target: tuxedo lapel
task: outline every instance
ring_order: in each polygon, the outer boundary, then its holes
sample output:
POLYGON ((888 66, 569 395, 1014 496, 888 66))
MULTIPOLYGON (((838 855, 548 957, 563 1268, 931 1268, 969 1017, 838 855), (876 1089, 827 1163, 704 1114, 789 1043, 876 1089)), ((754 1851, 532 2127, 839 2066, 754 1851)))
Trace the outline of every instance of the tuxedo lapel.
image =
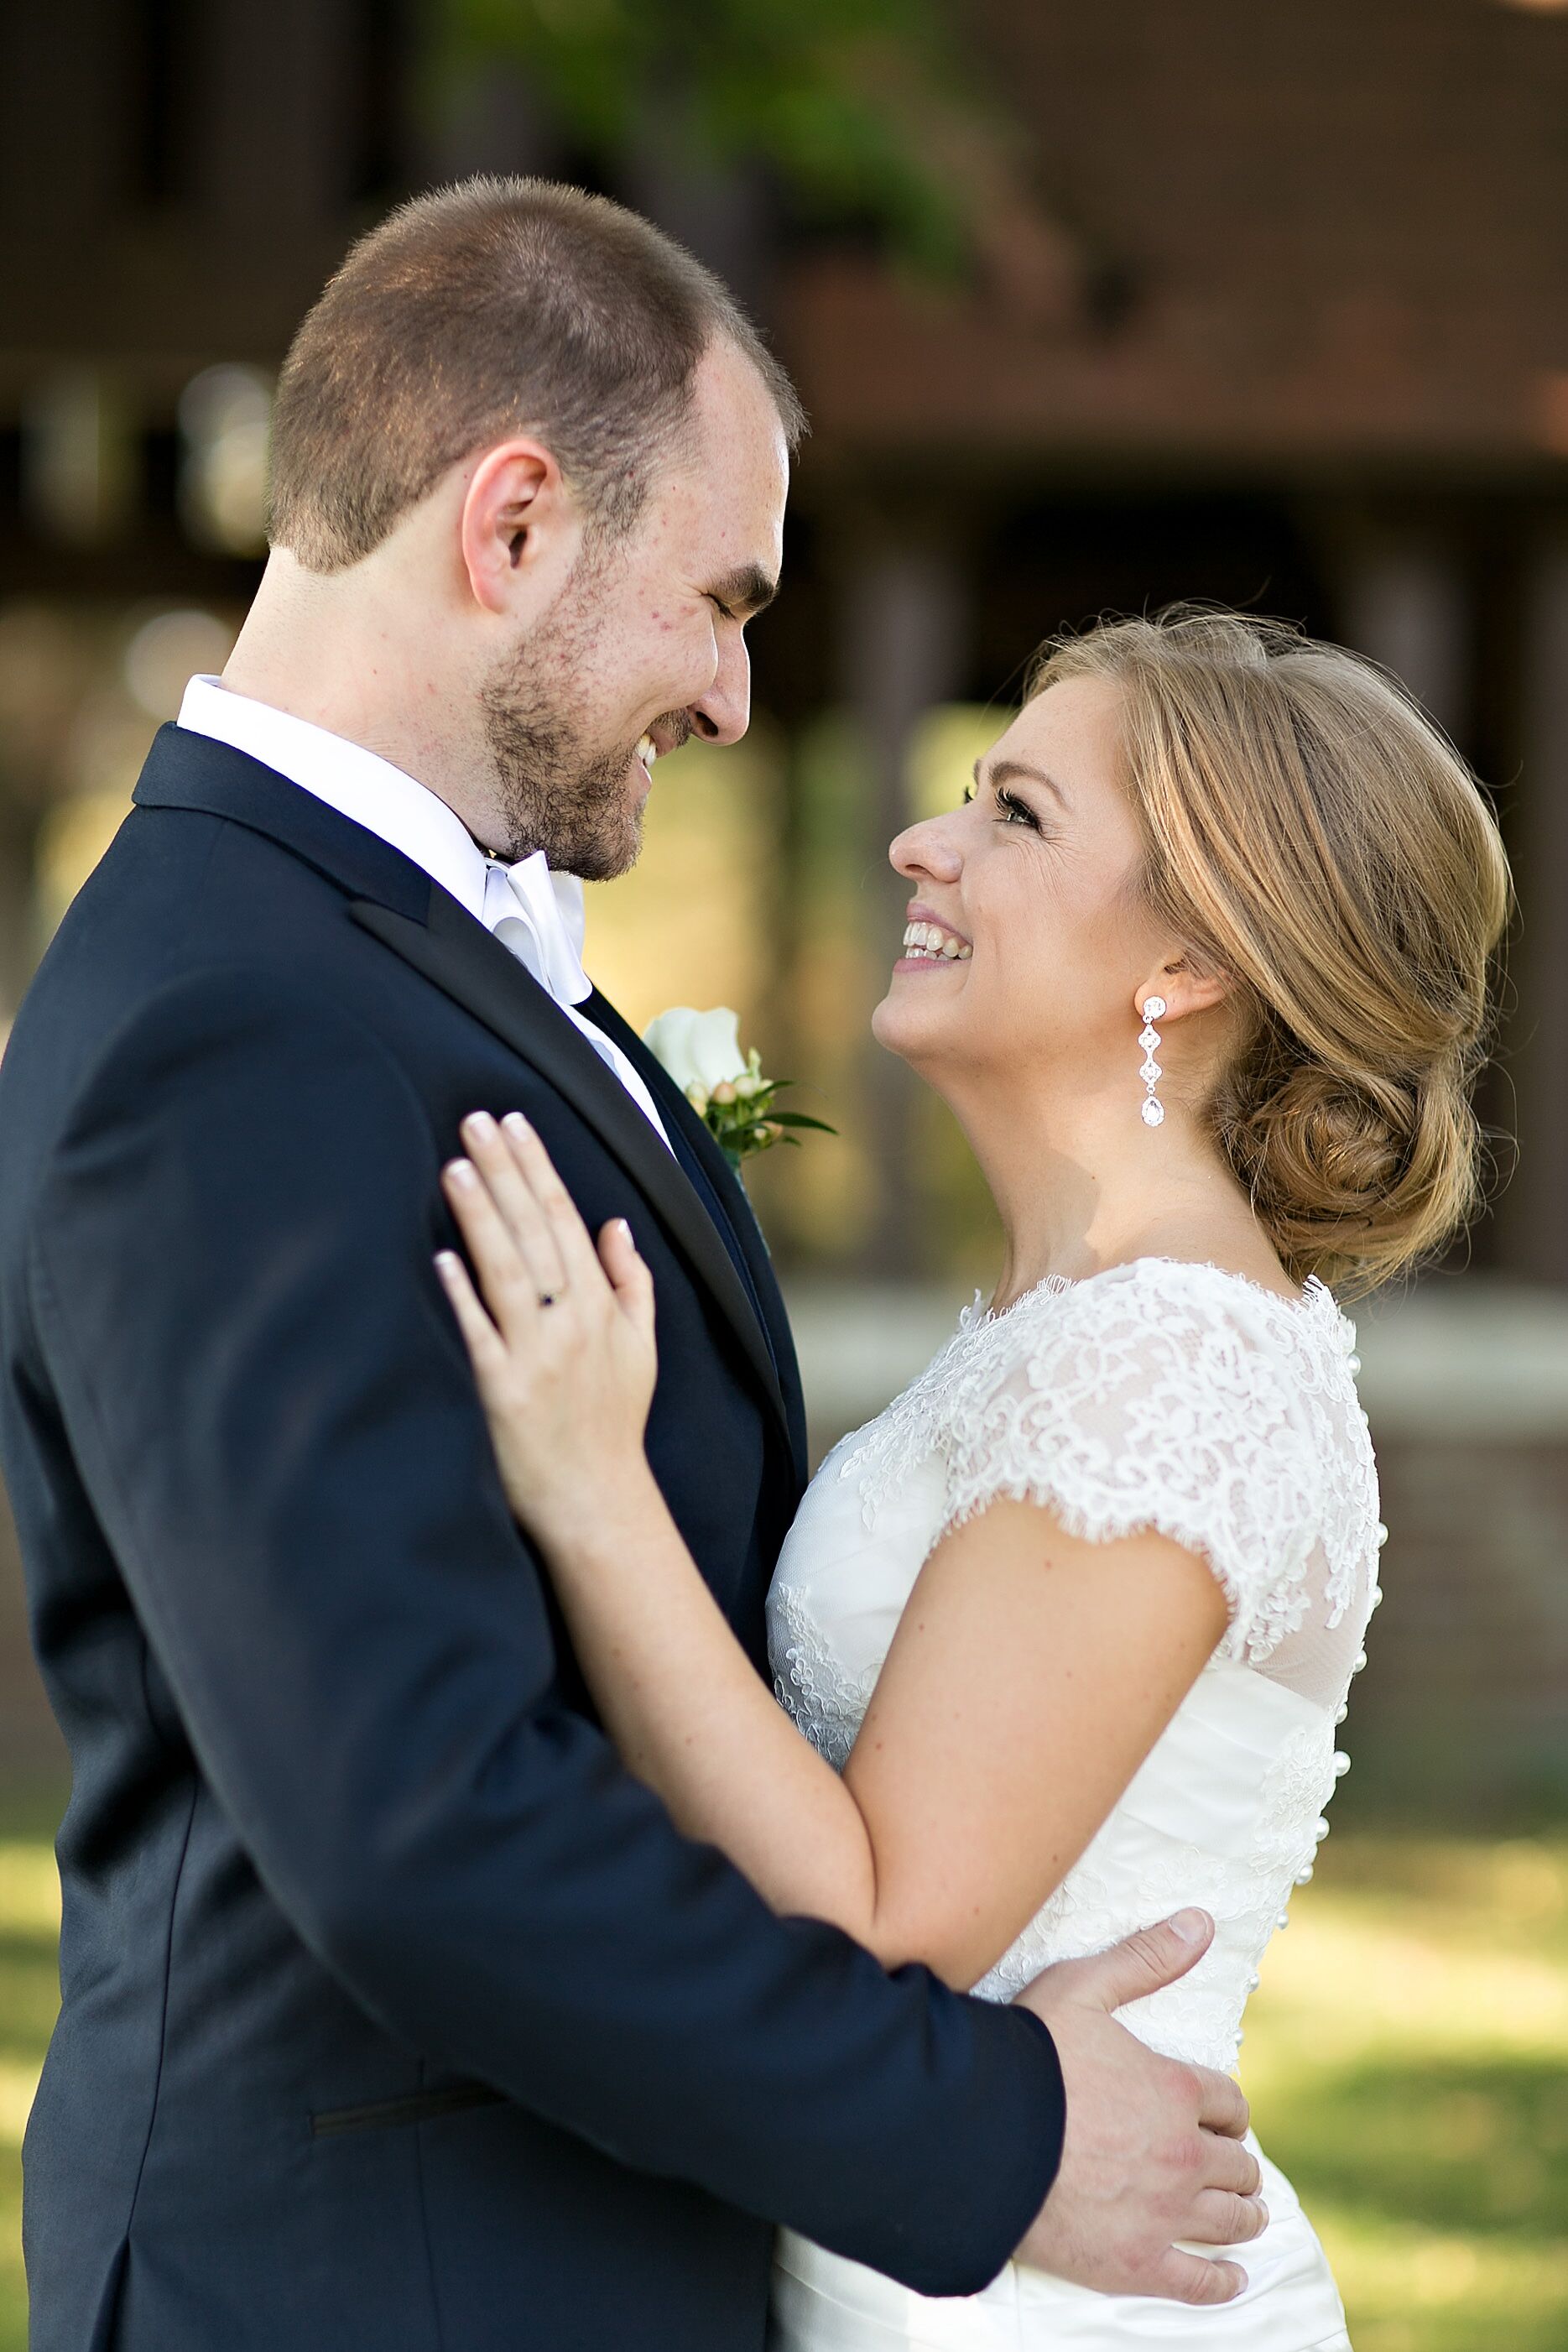
MULTIPOLYGON (((763 1325, 721 1235, 689 1180, 617 1078, 516 958, 412 859, 249 754, 190 730, 168 724, 159 730, 133 796, 140 808, 176 807, 225 818, 263 834, 313 866, 346 892, 352 919, 487 1026, 552 1084, 595 1130, 638 1186, 692 1269, 723 1311, 792 1444, 796 1433, 763 1325)), ((639 1067, 650 1061, 638 1043, 639 1067)))
POLYGON ((370 895, 410 916, 423 917, 434 886, 428 874, 403 853, 262 762, 231 746, 171 723, 159 728, 131 798, 138 808, 180 808, 239 824, 280 844, 351 895, 370 895))
POLYGON ((705 1174, 745 1260, 768 1332, 785 1394, 799 1466, 804 1479, 807 1459, 805 1416, 791 1330, 767 1243, 746 1189, 706 1125, 648 1046, 612 1004, 597 990, 582 1009, 584 1015, 622 1049, 646 1082, 668 1129, 676 1130, 705 1174))
POLYGON ((422 921, 372 899, 354 898, 349 909, 353 919, 489 1027, 557 1089, 595 1130, 641 1190, 731 1325, 788 1432, 793 1436, 778 1373, 755 1307, 717 1230, 685 1174, 619 1080, 514 956, 438 886, 431 886, 427 918, 422 921))

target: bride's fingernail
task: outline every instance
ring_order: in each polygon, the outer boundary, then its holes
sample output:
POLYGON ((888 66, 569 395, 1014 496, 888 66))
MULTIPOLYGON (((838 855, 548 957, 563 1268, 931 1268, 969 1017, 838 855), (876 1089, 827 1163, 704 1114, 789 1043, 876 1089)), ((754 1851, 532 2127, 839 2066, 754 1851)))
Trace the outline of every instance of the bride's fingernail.
POLYGON ((461 1130, 466 1138, 487 1142, 496 1133, 496 1124, 490 1114, 480 1111, 469 1115, 461 1122, 461 1130))
POLYGON ((621 1238, 635 1251, 635 1242, 628 1221, 622 1217, 613 1221, 615 1229, 621 1238))
POLYGON ((452 1281, 458 1272, 459 1262, 455 1254, 448 1252, 436 1253, 434 1262, 438 1272, 444 1281, 452 1281))
POLYGON ((502 1125, 508 1133, 521 1139, 528 1137, 532 1131, 528 1123, 520 1112, 513 1111, 503 1117, 502 1125))
POLYGON ((469 1161, 459 1160, 449 1162, 444 1173, 449 1182, 461 1189, 470 1189, 478 1182, 476 1171, 469 1161))

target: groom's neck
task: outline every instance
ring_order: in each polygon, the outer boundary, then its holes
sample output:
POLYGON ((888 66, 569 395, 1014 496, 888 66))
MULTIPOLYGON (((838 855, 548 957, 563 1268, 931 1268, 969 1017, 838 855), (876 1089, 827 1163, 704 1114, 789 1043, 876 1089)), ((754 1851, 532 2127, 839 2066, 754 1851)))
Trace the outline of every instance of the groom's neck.
POLYGON ((275 551, 223 674, 223 686, 361 745, 409 774, 444 799, 481 845, 507 837, 484 783, 489 768, 482 741, 456 682, 443 677, 439 621, 427 611, 415 629, 407 604, 386 593, 363 563, 340 574, 309 573, 284 551, 275 551))

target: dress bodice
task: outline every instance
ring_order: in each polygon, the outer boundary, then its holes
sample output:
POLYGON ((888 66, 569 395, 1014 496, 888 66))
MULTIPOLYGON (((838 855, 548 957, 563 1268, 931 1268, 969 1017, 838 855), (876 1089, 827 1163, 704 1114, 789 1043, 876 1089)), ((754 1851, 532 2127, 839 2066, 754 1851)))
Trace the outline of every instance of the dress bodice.
POLYGON ((1216 1917, 1216 1942, 1189 1976, 1121 2013, 1155 2048, 1224 2070, 1234 2066, 1246 2000, 1292 1885, 1310 1875, 1327 1801, 1345 1763, 1334 1739, 1376 1591, 1377 1489, 1365 1418, 1355 1395, 1354 1330, 1320 1283, 1293 1302, 1214 1267, 1146 1258, 1072 1285, 1052 1279, 998 1316, 972 1307, 930 1366, 883 1414, 838 1445, 813 1480, 781 1557, 768 1601, 770 1654, 779 1696, 804 1734, 841 1770, 921 1567, 944 1532, 1004 1496, 1040 1502, 1072 1533, 1098 1541, 1155 1528, 1204 1557, 1226 1592, 1228 1629, 1197 1683, 1089 1848, 976 1990, 1006 2000, 1050 1962, 1094 1951, 1192 1903, 1216 1917))

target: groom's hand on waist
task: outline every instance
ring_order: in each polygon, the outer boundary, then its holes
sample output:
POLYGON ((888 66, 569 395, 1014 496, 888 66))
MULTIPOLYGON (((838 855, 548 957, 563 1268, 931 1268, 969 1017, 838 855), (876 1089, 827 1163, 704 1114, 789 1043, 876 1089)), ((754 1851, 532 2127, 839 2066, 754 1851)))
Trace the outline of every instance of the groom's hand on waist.
POLYGON ((1019 2252, 1019 2261, 1102 2292, 1168 2297, 1191 2305, 1224 2304, 1242 2290, 1247 2276, 1238 2264, 1183 2251, 1182 2241, 1232 2248, 1257 2236, 1266 2225, 1258 2161, 1241 2143, 1249 2124, 1248 2104, 1229 2076, 1157 2055, 1114 2020, 1113 2011, 1178 1979, 1199 1959, 1212 1939, 1214 1924, 1201 1912, 1186 1911, 1092 1958, 1059 1964, 1041 1974, 1019 1999, 1051 2030, 1067 2092, 1065 2140, 1057 2182, 1019 2252))

